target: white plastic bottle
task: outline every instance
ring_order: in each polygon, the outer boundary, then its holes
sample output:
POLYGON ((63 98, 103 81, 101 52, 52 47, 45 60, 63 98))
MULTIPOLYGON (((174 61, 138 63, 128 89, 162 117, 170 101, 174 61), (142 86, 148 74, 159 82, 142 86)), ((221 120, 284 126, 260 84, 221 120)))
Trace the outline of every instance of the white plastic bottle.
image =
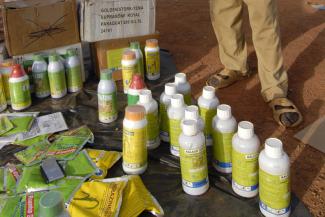
POLYGON ((112 79, 112 72, 108 70, 105 70, 101 72, 100 77, 100 81, 98 85, 97 94, 98 92, 98 107, 99 121, 103 123, 110 123, 116 120, 118 116, 117 103, 117 94, 115 82, 112 79))
POLYGON ((147 126, 147 148, 149 149, 153 149, 157 148, 160 144, 159 131, 159 124, 158 107, 158 103, 152 98, 152 94, 150 90, 142 90, 139 95, 139 100, 138 105, 142 105, 145 108, 146 112, 146 118, 148 123, 147 126))
POLYGON ((77 92, 81 90, 83 85, 82 80, 81 64, 79 56, 77 54, 75 49, 70 49, 67 51, 66 68, 67 66, 66 72, 67 70, 67 81, 68 91, 72 93, 77 92))
POLYGON ((126 49, 123 53, 121 62, 122 68, 123 87, 124 93, 127 94, 133 75, 137 73, 137 62, 136 55, 132 50, 128 49, 126 49))
POLYGON ((213 161, 212 163, 216 170, 223 173, 232 173, 232 162, 231 158, 232 152, 232 138, 236 131, 237 123, 231 112, 231 106, 223 104, 218 106, 217 110, 217 114, 213 120, 213 161))
POLYGON ((199 114, 199 110, 197 106, 193 105, 189 106, 188 105, 185 109, 185 113, 184 120, 194 120, 196 121, 198 126, 198 130, 199 132, 203 132, 204 128, 204 124, 203 120, 200 116, 199 114))
POLYGON ((156 80, 160 78, 160 50, 157 39, 148 39, 147 41, 146 39, 145 54, 146 72, 146 76, 148 80, 156 80))
POLYGON ((175 156, 179 156, 179 136, 182 132, 181 127, 181 122, 183 119, 185 115, 185 105, 183 97, 183 95, 179 94, 174 94, 171 98, 171 103, 167 111, 168 116, 169 120, 169 125, 170 145, 170 149, 171 153, 175 156))
POLYGON ((35 55, 34 57, 34 61, 32 67, 32 72, 33 80, 35 87, 35 94, 37 98, 45 98, 49 96, 50 94, 50 89, 48 76, 47 69, 48 68, 47 64, 44 59, 41 55, 35 55))
POLYGON ((67 89, 65 73, 64 66, 62 62, 57 54, 52 54, 49 56, 48 73, 50 86, 51 96, 53 98, 60 98, 64 97, 67 93, 67 89))
POLYGON ((260 201, 259 203, 260 209, 264 216, 269 217, 288 217, 291 211, 290 202, 291 193, 290 192, 290 163, 288 155, 283 151, 283 146, 282 142, 278 139, 274 138, 268 138, 265 143, 265 149, 260 153, 259 158, 259 195, 260 201))
POLYGON ((254 126, 251 122, 243 121, 238 124, 238 132, 234 136, 232 140, 232 187, 235 193, 243 197, 250 198, 256 196, 258 193, 258 162, 259 148, 260 142, 258 138, 254 132, 254 126))
POLYGON ((161 94, 160 99, 159 109, 160 121, 160 136, 161 140, 165 142, 169 142, 170 141, 169 132, 169 120, 167 112, 167 110, 170 104, 171 96, 177 93, 176 89, 176 85, 173 83, 166 83, 165 86, 164 92, 161 94))
POLYGON ((187 82, 186 74, 184 73, 177 73, 175 76, 175 81, 177 92, 183 95, 185 103, 185 104, 190 105, 192 104, 191 91, 191 87, 188 81, 187 82))
POLYGON ((182 178, 182 183, 183 189, 187 194, 194 195, 200 195, 206 192, 209 188, 209 184, 207 162, 206 150, 204 134, 199 131, 196 120, 182 120, 182 133, 179 137, 180 149, 180 162, 182 178))
POLYGON ((137 68, 138 73, 140 73, 144 79, 144 60, 143 55, 140 45, 141 44, 137 41, 133 41, 135 42, 130 42, 130 48, 134 53, 135 51, 137 62, 137 68))
POLYGON ((213 142, 212 133, 213 132, 212 125, 212 121, 217 112, 217 108, 219 104, 219 101, 215 94, 215 90, 216 89, 211 86, 205 86, 203 89, 202 95, 199 97, 198 102, 199 107, 200 111, 200 115, 205 123, 205 127, 204 132, 206 140, 206 144, 207 146, 211 146, 213 142))
POLYGON ((147 121, 145 117, 145 107, 138 105, 132 105, 126 107, 125 112, 125 117, 123 121, 123 161, 122 166, 125 173, 130 174, 140 174, 144 173, 147 167, 147 146, 146 148, 147 140, 147 121))

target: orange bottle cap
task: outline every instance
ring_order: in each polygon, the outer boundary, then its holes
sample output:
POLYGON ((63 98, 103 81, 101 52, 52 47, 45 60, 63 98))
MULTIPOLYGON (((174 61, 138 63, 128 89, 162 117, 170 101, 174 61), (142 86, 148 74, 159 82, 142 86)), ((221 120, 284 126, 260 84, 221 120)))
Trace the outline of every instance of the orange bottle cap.
POLYGON ((143 106, 137 105, 130 105, 132 106, 127 106, 125 110, 125 118, 128 120, 135 121, 139 121, 145 118, 145 108, 143 106))
POLYGON ((147 40, 146 41, 146 47, 154 48, 158 47, 158 40, 156 39, 149 39, 147 40))
POLYGON ((134 52, 130 50, 126 50, 126 52, 125 50, 122 56, 122 59, 125 60, 132 60, 136 59, 136 55, 135 52, 134 52))

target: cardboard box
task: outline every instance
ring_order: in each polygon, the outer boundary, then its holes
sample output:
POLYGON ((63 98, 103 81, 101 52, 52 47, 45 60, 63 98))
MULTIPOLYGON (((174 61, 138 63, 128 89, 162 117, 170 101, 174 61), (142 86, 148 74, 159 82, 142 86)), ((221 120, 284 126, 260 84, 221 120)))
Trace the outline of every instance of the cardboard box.
POLYGON ((80 12, 80 29, 82 41, 94 42, 104 40, 123 38, 146 35, 155 33, 155 22, 156 0, 82 0, 80 12))
MULTIPOLYGON (((82 77, 83 81, 84 81, 88 78, 89 72, 85 70, 83 56, 82 47, 81 43, 77 43, 72 45, 61 47, 53 49, 46 50, 38 52, 37 53, 41 54, 46 57, 50 54, 55 52, 64 58, 66 54, 67 49, 76 49, 76 51, 78 55, 80 58, 81 63, 82 77)), ((15 62, 23 65, 25 69, 27 68, 27 74, 29 70, 28 70, 31 66, 33 62, 33 55, 36 53, 30 53, 28 54, 13 56, 13 58, 15 61, 15 62)))
POLYGON ((20 0, 12 2, 5 2, 2 9, 5 33, 5 39, 7 48, 10 55, 19 55, 36 52, 41 50, 45 50, 77 43, 80 41, 78 25, 76 4, 75 0, 20 0))
POLYGON ((159 31, 154 34, 146 35, 145 36, 133 37, 122 39, 109 40, 97 42, 91 44, 92 48, 93 56, 94 60, 93 61, 96 67, 96 71, 97 77, 102 69, 112 69, 114 72, 112 77, 116 80, 122 80, 121 71, 121 64, 122 54, 125 49, 129 47, 130 42, 135 41, 140 42, 142 48, 144 48, 146 40, 154 38, 159 40, 159 31))

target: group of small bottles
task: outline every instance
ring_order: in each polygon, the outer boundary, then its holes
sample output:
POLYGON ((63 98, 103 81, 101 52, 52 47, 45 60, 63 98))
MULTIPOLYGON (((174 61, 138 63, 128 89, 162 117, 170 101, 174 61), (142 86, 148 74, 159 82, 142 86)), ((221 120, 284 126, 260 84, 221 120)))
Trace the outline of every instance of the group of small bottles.
MULTIPOLYGON (((74 49, 69 49, 67 52, 67 56, 65 60, 55 53, 49 56, 49 65, 40 54, 34 55, 32 69, 32 77, 34 85, 33 90, 37 98, 45 98, 51 95, 52 98, 62 98, 67 94, 67 90, 72 93, 80 91, 83 84, 82 80, 81 63, 79 58, 74 49)), ((7 108, 7 104, 11 104, 12 110, 20 111, 30 107, 32 103, 31 96, 30 79, 20 64, 14 64, 11 68, 10 78, 6 81, 0 77, 0 112, 7 108), (9 89, 10 96, 6 98, 6 87, 10 88, 9 89), (3 83, 8 82, 8 85, 3 83)))

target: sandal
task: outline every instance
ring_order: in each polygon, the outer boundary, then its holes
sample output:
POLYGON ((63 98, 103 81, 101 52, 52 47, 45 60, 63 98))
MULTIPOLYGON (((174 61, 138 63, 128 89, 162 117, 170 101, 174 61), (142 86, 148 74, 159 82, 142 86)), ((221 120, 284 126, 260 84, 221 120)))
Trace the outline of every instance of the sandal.
POLYGON ((208 86, 212 86, 217 89, 219 89, 227 87, 233 84, 237 81, 247 78, 250 76, 250 73, 245 74, 245 75, 238 71, 224 69, 217 73, 216 73, 209 77, 206 83, 208 86))
POLYGON ((299 125, 303 120, 302 114, 300 113, 298 109, 294 104, 294 103, 287 98, 274 98, 269 104, 273 111, 273 117, 276 122, 280 125, 284 126, 285 127, 295 127, 299 125))

